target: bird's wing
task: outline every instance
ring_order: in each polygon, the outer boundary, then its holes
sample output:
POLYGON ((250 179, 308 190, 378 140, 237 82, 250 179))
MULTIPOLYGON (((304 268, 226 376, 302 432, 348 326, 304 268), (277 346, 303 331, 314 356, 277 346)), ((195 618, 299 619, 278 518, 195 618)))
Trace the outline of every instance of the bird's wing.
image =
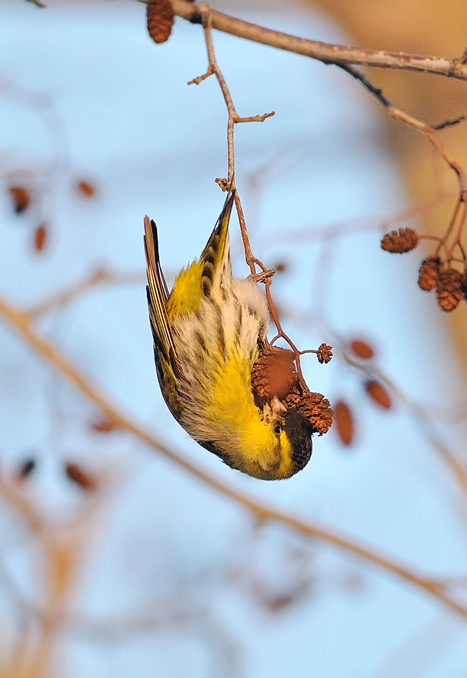
POLYGON ((160 352, 165 360, 172 368, 175 376, 179 375, 179 368, 176 350, 167 312, 167 302, 169 295, 167 286, 160 263, 158 246, 157 229, 154 221, 145 216, 144 220, 145 234, 144 240, 147 268, 147 274, 148 284, 146 288, 151 326, 156 352, 160 352))

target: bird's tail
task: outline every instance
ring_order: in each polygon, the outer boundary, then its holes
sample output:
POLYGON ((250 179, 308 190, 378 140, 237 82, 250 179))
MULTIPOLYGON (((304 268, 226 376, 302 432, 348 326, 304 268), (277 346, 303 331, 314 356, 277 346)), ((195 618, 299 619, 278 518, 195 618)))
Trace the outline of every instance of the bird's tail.
POLYGON ((204 294, 209 297, 213 285, 219 284, 224 273, 231 275, 230 262, 230 248, 228 234, 228 229, 231 212, 235 196, 235 191, 230 191, 226 199, 222 211, 210 237, 200 257, 200 263, 202 267, 201 281, 204 294))

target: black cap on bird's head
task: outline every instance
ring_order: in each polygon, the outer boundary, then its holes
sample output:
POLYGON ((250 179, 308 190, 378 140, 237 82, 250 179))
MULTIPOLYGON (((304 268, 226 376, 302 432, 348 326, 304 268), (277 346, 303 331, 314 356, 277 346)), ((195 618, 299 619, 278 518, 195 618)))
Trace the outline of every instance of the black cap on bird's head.
POLYGON ((312 427, 308 420, 296 410, 289 409, 283 414, 284 424, 284 428, 292 448, 292 455, 293 473, 296 473, 304 468, 310 459, 312 454, 312 439, 311 441, 312 427))

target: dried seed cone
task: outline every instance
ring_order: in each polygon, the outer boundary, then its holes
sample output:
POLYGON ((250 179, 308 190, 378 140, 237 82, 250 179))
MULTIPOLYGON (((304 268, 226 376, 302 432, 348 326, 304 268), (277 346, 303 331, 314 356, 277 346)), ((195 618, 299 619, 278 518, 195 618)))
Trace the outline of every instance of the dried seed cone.
POLYGON ((381 248, 386 251, 393 253, 404 253, 412 250, 416 248, 419 242, 419 237, 417 232, 414 229, 408 228, 400 228, 384 235, 381 241, 381 248))
POLYGON ((304 392, 300 394, 296 387, 293 392, 287 396, 283 403, 290 409, 296 409, 308 420, 311 426, 312 432, 322 435, 328 431, 332 424, 333 420, 333 411, 328 400, 322 394, 318 393, 304 392))
POLYGON ((294 363, 295 355, 291 350, 274 347, 259 358, 253 366, 251 377, 251 382, 254 389, 259 396, 266 400, 270 400, 276 395, 280 400, 284 400, 292 391, 297 381, 297 376, 294 363))
POLYGON ((430 256, 423 260, 419 269, 418 286, 423 290, 428 291, 432 290, 437 286, 441 262, 439 257, 430 256))
POLYGON ((167 41, 170 36, 174 19, 174 15, 172 5, 170 0, 150 0, 147 5, 147 27, 149 35, 155 42, 159 44, 167 41))
POLYGON ((456 308, 460 301, 464 296, 461 273, 455 269, 449 268, 448 269, 440 270, 438 279, 437 290, 437 295, 438 303, 441 309, 447 312, 451 312, 456 308))
POLYGON ((334 416, 337 433, 343 445, 348 446, 352 443, 354 436, 354 419, 350 407, 344 401, 339 401, 334 407, 334 416))

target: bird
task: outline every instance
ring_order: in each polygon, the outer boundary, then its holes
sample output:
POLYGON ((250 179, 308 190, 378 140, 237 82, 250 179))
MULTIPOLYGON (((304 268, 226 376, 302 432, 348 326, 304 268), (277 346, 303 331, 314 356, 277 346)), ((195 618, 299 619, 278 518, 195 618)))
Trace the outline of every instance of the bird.
POLYGON ((267 342, 269 314, 266 298, 252 275, 244 279, 234 278, 232 273, 228 227, 236 190, 230 190, 217 222, 200 257, 181 270, 169 293, 160 262, 157 228, 155 222, 146 215, 144 242, 147 267, 147 299, 157 375, 163 398, 174 418, 197 443, 217 456, 230 467, 258 479, 273 480, 289 478, 305 467, 312 454, 311 427, 306 418, 296 410, 287 408, 276 395, 266 398, 259 397, 252 386, 252 370, 267 342))

